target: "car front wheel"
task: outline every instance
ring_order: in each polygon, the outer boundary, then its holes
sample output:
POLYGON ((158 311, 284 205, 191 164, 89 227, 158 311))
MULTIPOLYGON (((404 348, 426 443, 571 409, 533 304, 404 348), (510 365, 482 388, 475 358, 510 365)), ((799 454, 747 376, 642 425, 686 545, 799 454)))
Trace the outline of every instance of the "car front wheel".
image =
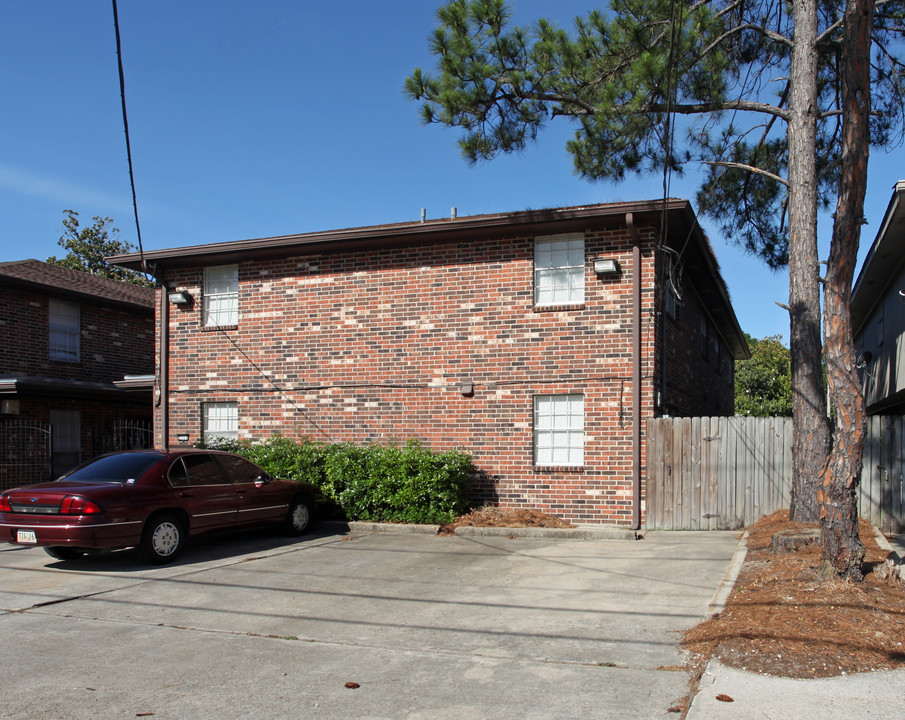
POLYGON ((312 518, 309 504, 305 498, 296 498, 291 502, 286 520, 285 527, 287 534, 294 536, 302 535, 308 529, 312 518))
POLYGON ((182 524, 175 515, 165 514, 152 517, 145 526, 139 551, 143 558, 148 562, 156 564, 162 564, 170 562, 179 554, 184 544, 184 530, 182 524))

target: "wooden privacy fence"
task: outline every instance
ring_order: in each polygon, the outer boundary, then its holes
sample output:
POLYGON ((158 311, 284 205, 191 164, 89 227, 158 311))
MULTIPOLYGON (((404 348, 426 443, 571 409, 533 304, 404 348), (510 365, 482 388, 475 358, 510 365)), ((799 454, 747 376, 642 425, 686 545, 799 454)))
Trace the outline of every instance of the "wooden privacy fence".
MULTIPOLYGON (((694 530, 737 529, 750 525, 762 516, 788 506, 791 487, 792 418, 704 417, 650 419, 647 428, 646 528, 651 529, 694 530)), ((860 515, 885 532, 905 531, 905 493, 902 486, 905 469, 905 422, 902 416, 870 416, 868 422, 859 495, 860 515)))

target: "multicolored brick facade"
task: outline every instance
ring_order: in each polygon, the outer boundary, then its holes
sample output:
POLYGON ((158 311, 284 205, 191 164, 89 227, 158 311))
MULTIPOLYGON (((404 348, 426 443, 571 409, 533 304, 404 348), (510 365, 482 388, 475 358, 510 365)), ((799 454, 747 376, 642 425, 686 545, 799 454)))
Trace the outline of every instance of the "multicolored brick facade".
MULTIPOLYGON (((354 245, 306 236, 295 245, 288 239, 243 248, 241 243, 220 244, 220 255, 198 248, 157 256, 158 275, 169 290, 187 291, 195 303, 168 307, 167 443, 197 442, 201 435, 204 403, 226 402, 238 404, 238 437, 259 440, 276 433, 296 438, 363 443, 417 439, 436 449, 460 448, 471 453, 481 474, 473 500, 509 507, 533 507, 578 523, 630 524, 632 516, 633 292, 637 275, 641 296, 640 418, 651 418, 665 407, 674 413, 732 413, 733 355, 740 353, 737 336, 726 341, 704 307, 690 273, 673 278, 685 290, 673 316, 663 315, 662 294, 666 273, 654 226, 638 224, 639 265, 633 258, 633 237, 620 206, 597 206, 577 212, 549 211, 539 223, 534 212, 430 222, 420 238, 417 225, 381 227, 357 230, 354 245), (534 306, 534 239, 561 231, 582 233, 585 245, 584 302, 566 306, 534 306), (581 466, 540 466, 534 461, 534 398, 562 394, 584 398, 584 457, 581 466), (238 263, 238 324, 208 329, 203 321, 204 267, 238 263), (707 326, 719 349, 709 361, 697 332, 707 326), (619 273, 597 276, 594 259, 615 259, 619 273)), ((723 327, 738 328, 727 300, 719 310, 723 327)), ((724 291, 718 275, 711 281, 724 291)))

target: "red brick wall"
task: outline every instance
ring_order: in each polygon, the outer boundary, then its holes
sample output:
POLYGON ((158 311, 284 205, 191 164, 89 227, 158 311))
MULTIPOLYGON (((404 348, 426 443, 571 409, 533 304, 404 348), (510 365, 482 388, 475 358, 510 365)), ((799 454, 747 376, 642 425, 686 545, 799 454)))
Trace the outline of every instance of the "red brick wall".
POLYGON ((5 377, 41 377, 101 382, 120 380, 127 374, 149 374, 153 372, 154 322, 152 310, 142 313, 113 306, 62 298, 80 306, 80 362, 52 361, 49 356, 49 299, 45 293, 0 287, 0 307, 4 308, 0 322, 0 374, 5 377))
MULTIPOLYGON (((169 443, 186 434, 193 443, 202 434, 202 402, 237 401, 240 437, 260 439, 275 433, 324 441, 376 442, 417 438, 438 449, 460 448, 472 453, 485 478, 475 498, 509 507, 529 505, 576 522, 629 524, 631 520, 631 300, 633 268, 630 240, 624 228, 590 230, 586 235, 586 302, 581 308, 535 311, 533 301, 533 236, 438 245, 265 260, 239 265, 239 324, 233 329, 202 328, 202 267, 184 268, 167 276, 167 286, 189 290, 197 302, 183 310, 170 305, 169 443), (533 396, 562 393, 585 395, 585 460, 582 469, 535 468, 533 460, 533 396), (617 259, 622 271, 616 279, 599 280, 592 271, 593 258, 603 255, 617 259), (474 397, 463 397, 459 384, 474 381, 474 397)), ((642 258, 643 309, 642 417, 654 413, 656 323, 652 242, 648 232, 642 258)))

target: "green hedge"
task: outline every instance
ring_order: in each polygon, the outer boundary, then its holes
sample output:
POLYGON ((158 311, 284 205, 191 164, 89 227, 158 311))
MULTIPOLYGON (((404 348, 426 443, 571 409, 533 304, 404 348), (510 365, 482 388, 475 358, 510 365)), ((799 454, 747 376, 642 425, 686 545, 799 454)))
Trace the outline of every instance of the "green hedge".
POLYGON ((218 441, 207 446, 242 455, 277 477, 309 481, 318 486, 326 496, 336 502, 346 519, 383 522, 418 523, 448 523, 467 510, 467 499, 473 468, 470 455, 459 451, 435 452, 412 440, 401 446, 396 444, 359 446, 349 443, 324 445, 307 439, 299 442, 280 436, 275 436, 263 442, 237 441, 218 441))

